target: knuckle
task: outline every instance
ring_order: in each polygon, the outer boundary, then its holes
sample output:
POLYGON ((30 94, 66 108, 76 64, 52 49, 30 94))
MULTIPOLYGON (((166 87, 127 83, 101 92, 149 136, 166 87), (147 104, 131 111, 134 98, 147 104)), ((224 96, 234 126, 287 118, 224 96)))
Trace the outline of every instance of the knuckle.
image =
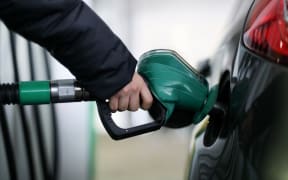
POLYGON ((131 91, 133 92, 137 92, 138 90, 138 86, 134 85, 132 86, 131 87, 131 91))
POLYGON ((129 87, 124 87, 122 90, 122 94, 126 95, 127 94, 129 93, 129 87))

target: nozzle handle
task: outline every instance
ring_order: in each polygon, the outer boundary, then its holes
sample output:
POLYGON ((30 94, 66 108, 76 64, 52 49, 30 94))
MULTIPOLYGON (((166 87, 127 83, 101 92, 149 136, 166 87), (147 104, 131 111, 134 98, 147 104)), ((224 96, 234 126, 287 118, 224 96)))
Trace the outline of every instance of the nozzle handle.
POLYGON ((163 109, 163 107, 158 101, 154 99, 154 102, 151 108, 154 111, 149 111, 154 120, 154 121, 149 123, 129 128, 122 128, 118 126, 117 125, 112 118, 112 113, 107 102, 99 101, 97 101, 97 105, 100 118, 104 127, 112 139, 117 140, 123 139, 135 136, 154 131, 160 129, 163 124, 164 124, 165 116, 165 109, 163 109))

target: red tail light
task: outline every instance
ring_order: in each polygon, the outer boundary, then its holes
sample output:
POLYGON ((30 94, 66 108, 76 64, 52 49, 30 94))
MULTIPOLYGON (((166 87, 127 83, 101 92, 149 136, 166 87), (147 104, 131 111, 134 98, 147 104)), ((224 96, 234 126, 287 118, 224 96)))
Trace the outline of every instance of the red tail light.
POLYGON ((287 0, 257 0, 251 10, 245 29, 243 39, 245 46, 256 53, 267 58, 276 62, 276 63, 287 64, 288 66, 288 23, 287 0))

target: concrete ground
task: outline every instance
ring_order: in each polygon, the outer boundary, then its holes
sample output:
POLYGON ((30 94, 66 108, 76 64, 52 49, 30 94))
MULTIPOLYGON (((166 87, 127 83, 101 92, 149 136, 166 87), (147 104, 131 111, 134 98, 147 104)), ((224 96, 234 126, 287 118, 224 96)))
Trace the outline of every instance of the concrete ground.
POLYGON ((189 137, 189 131, 187 130, 183 132, 180 130, 163 130, 146 135, 135 137, 127 140, 117 141, 113 141, 106 135, 98 136, 96 158, 97 158, 96 177, 97 180, 164 180, 180 180, 184 178, 185 172, 186 160, 188 151, 189 137))

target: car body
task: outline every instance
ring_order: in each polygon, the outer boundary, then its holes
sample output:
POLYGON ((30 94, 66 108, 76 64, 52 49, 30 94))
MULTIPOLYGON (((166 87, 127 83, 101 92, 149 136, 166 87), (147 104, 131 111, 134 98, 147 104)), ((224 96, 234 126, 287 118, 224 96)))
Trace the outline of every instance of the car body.
MULTIPOLYGON (((281 54, 280 59, 274 61, 259 49, 247 46, 247 39, 244 39, 244 34, 248 32, 247 25, 253 16, 254 11, 269 11, 268 4, 271 2, 260 0, 257 1, 250 0, 240 1, 236 4, 235 13, 231 18, 224 40, 221 44, 216 52, 209 60, 211 74, 206 77, 211 85, 219 84, 219 93, 217 103, 222 109, 220 115, 216 113, 210 114, 210 118, 207 118, 195 126, 192 134, 190 152, 187 165, 187 179, 195 179, 199 180, 212 179, 231 179, 235 180, 240 179, 250 180, 265 179, 275 180, 282 179, 288 179, 288 157, 286 153, 288 149, 288 142, 286 138, 288 137, 288 112, 286 108, 288 103, 287 88, 288 69, 285 65, 286 56, 281 54)), ((269 34, 275 40, 278 35, 277 34, 269 34)), ((288 1, 282 1, 285 6, 288 1)), ((278 4, 281 0, 273 2, 278 4)), ((258 12, 258 18, 262 14, 258 12)), ((270 30, 268 33, 276 33, 270 30)), ((262 50, 268 52, 266 49, 262 50)))

